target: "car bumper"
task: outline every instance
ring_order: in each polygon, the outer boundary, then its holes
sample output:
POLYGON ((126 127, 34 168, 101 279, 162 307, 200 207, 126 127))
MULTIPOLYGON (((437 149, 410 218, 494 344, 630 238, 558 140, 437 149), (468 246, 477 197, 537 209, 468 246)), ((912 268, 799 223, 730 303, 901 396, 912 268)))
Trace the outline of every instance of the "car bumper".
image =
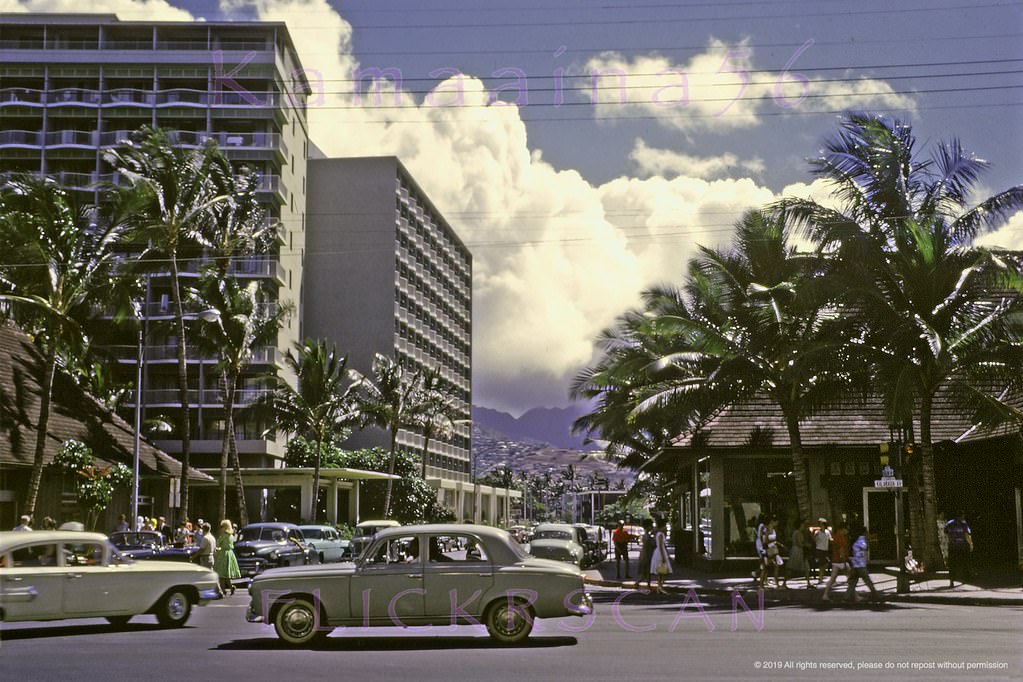
POLYGON ((568 606, 568 610, 571 615, 580 616, 586 616, 593 613, 594 609, 591 594, 583 592, 579 603, 570 603, 568 606))
POLYGON ((239 571, 243 577, 254 577, 270 566, 266 559, 252 557, 238 558, 239 571))
POLYGON ((212 587, 198 590, 199 604, 203 604, 209 601, 221 599, 224 597, 223 593, 219 587, 212 587))

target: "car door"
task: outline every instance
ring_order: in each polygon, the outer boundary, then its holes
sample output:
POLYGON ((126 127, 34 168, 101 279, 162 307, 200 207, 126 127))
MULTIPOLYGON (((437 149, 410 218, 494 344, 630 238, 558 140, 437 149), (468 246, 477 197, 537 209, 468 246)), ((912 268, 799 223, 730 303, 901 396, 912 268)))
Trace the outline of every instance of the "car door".
POLYGON ((427 543, 426 563, 424 568, 425 612, 428 618, 454 624, 465 622, 469 616, 478 620, 482 615, 483 597, 493 584, 493 566, 483 544, 477 536, 461 533, 442 533, 429 536, 427 543))
POLYGON ((59 562, 59 544, 55 542, 45 542, 19 547, 9 553, 0 571, 0 602, 7 620, 42 620, 61 617, 64 582, 64 578, 59 562))
POLYGON ((63 613, 69 617, 81 617, 140 613, 152 605, 155 596, 149 594, 146 584, 146 573, 140 572, 133 576, 130 565, 114 562, 106 544, 97 542, 65 542, 63 546, 64 578, 63 613))
POLYGON ((336 530, 329 529, 325 531, 326 541, 325 560, 329 562, 337 562, 341 560, 341 541, 340 536, 336 530))
POLYGON ((350 584, 350 597, 351 613, 364 625, 403 625, 423 618, 424 611, 423 559, 419 550, 419 538, 414 535, 403 535, 380 539, 374 544, 355 571, 350 584))

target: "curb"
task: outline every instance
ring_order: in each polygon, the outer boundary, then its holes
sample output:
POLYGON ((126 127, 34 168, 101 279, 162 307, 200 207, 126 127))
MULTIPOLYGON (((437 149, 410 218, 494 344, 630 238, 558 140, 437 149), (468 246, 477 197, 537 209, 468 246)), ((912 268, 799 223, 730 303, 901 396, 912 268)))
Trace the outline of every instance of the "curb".
MULTIPOLYGON (((952 605, 991 606, 1023 606, 1023 597, 977 597, 965 596, 959 597, 921 593, 910 594, 884 593, 882 600, 874 603, 892 602, 905 603, 922 603, 952 605)), ((817 591, 795 590, 780 590, 772 589, 763 591, 765 602, 784 603, 809 603, 826 604, 819 599, 817 591)), ((691 588, 702 594, 721 596, 730 596, 736 592, 743 594, 758 592, 753 589, 705 587, 682 588, 677 586, 665 585, 664 589, 668 595, 686 595, 691 588)), ((627 588, 623 581, 599 579, 584 577, 583 583, 596 586, 615 588, 627 588)), ((835 601, 828 604, 843 605, 844 601, 835 601)))

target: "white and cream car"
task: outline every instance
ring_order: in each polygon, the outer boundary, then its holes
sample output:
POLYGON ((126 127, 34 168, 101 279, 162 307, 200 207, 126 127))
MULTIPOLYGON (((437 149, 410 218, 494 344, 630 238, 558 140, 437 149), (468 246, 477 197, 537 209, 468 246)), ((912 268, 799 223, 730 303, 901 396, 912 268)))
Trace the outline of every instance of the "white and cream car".
POLYGON ((483 624, 492 638, 501 643, 517 643, 529 637, 534 619, 590 615, 593 609, 591 599, 584 589, 582 571, 568 564, 528 556, 505 530, 461 523, 394 527, 381 530, 356 562, 271 569, 254 578, 250 587, 251 603, 246 619, 273 625, 280 639, 299 646, 327 636, 337 626, 356 626, 429 627, 462 624, 483 624))
POLYGON ((136 614, 154 614, 160 624, 166 627, 182 626, 187 621, 193 605, 221 598, 217 575, 209 569, 189 563, 165 561, 135 561, 120 553, 103 534, 69 531, 0 532, 0 621, 38 621, 103 617, 116 626, 125 624, 136 614))

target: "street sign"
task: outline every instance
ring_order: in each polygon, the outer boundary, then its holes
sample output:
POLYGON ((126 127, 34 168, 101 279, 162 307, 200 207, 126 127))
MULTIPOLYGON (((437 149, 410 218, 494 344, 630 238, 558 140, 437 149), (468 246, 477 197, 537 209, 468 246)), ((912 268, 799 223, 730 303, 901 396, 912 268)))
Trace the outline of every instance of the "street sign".
POLYGON ((883 477, 874 481, 875 488, 903 488, 903 480, 894 478, 883 477))

